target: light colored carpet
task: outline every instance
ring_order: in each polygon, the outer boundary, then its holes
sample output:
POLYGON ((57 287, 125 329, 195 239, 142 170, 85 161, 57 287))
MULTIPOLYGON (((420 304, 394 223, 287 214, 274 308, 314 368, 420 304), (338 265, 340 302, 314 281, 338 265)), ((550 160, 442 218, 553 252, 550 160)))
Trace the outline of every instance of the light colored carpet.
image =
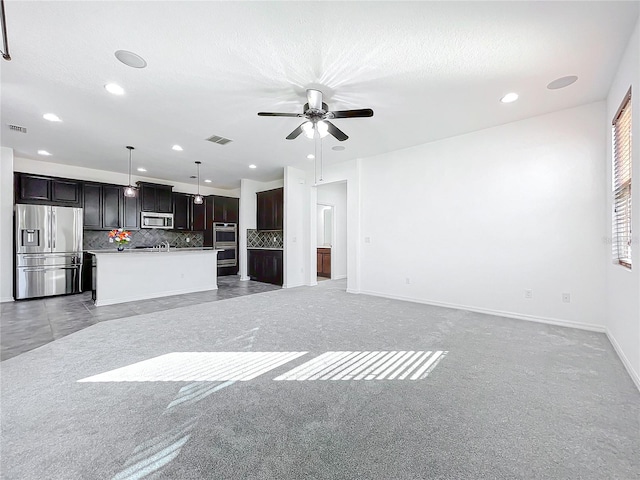
POLYGON ((203 478, 238 479, 508 479, 638 479, 640 468, 640 396, 604 335, 600 334, 437 307, 344 293, 345 281, 326 281, 315 287, 275 291, 100 323, 2 363, 2 479, 203 478), (414 380, 273 381, 284 374, 328 352, 354 352, 362 359, 377 351, 448 352, 426 378, 414 380), (83 379, 156 358, 187 358, 192 363, 163 364, 165 368, 198 370, 198 361, 219 362, 219 356, 168 356, 176 352, 308 352, 300 356, 274 356, 274 367, 255 356, 237 355, 266 372, 245 382, 222 376, 218 381, 156 381, 77 382, 83 379))

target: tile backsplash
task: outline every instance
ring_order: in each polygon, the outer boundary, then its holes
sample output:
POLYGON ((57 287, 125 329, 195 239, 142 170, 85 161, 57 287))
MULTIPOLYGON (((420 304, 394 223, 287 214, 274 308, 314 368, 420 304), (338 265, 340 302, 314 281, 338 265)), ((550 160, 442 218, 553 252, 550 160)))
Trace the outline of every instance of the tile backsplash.
MULTIPOLYGON (((184 232, 159 229, 142 229, 135 231, 131 231, 131 241, 127 244, 127 248, 155 246, 163 242, 169 242, 170 246, 181 247, 203 247, 203 236, 202 232, 184 232)), ((83 250, 91 250, 116 248, 116 244, 109 242, 108 231, 83 230, 83 250)))
POLYGON ((252 229, 247 229, 247 248, 283 248, 284 240, 282 230, 278 230, 260 231, 252 229))

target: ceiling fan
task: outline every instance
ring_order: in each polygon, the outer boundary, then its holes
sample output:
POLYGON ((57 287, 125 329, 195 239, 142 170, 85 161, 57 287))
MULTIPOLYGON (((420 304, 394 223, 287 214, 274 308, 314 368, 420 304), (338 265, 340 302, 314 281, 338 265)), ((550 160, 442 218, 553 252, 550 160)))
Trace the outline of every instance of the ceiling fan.
POLYGON ((322 92, 314 89, 307 89, 307 96, 308 102, 304 105, 302 114, 288 113, 258 112, 258 116, 269 116, 296 117, 305 118, 306 120, 285 138, 291 140, 297 138, 303 131, 307 137, 314 138, 315 131, 322 137, 330 134, 340 141, 344 141, 349 138, 345 133, 328 120, 332 119, 366 117, 371 117, 374 113, 372 109, 363 109, 336 111, 329 111, 327 104, 322 101, 322 92))

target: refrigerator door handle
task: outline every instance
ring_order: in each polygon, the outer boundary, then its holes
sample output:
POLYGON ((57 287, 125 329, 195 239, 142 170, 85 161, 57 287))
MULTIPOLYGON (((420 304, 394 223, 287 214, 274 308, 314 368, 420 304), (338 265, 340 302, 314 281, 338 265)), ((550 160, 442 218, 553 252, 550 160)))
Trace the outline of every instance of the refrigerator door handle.
POLYGON ((52 208, 52 224, 51 233, 53 244, 53 248, 55 251, 56 246, 57 226, 57 221, 56 212, 55 208, 52 208))
POLYGON ((27 268, 22 270, 25 272, 43 272, 47 269, 43 268, 27 268))

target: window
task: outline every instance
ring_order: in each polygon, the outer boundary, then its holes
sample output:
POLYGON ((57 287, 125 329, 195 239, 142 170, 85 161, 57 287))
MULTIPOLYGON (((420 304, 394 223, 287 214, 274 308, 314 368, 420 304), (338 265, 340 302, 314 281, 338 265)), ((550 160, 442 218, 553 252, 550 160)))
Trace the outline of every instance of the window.
POLYGON ((631 155, 632 141, 632 117, 631 90, 628 91, 613 121, 612 132, 613 186, 613 256, 615 262, 631 269, 631 255, 632 233, 631 215, 632 201, 631 191, 632 171, 631 155))

